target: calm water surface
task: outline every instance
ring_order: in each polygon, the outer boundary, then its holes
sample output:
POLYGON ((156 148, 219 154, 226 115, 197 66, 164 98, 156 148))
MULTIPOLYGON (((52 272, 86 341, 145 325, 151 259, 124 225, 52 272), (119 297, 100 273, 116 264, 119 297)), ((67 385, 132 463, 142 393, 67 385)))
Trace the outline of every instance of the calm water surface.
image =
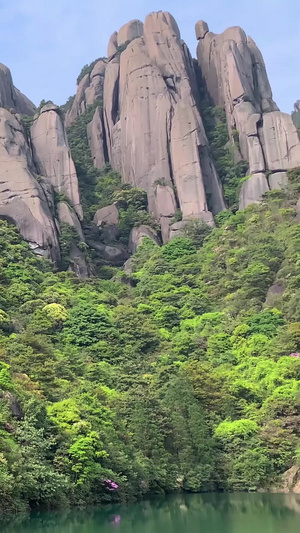
POLYGON ((300 496, 279 494, 206 494, 204 495, 182 495, 127 505, 110 506, 83 510, 75 509, 59 512, 36 513, 25 519, 20 518, 4 523, 0 521, 0 533, 9 533, 13 532, 22 533, 88 533, 112 533, 116 532, 125 533, 300 533, 300 496))

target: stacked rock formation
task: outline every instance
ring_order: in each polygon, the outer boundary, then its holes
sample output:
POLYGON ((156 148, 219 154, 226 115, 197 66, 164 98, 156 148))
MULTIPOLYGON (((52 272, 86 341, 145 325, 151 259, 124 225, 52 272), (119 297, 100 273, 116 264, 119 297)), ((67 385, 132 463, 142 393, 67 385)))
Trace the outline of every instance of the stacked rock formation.
POLYGON ((229 133, 232 140, 236 131, 239 135, 239 143, 240 157, 249 162, 249 170, 250 178, 243 184, 240 195, 240 208, 244 208, 250 203, 260 200, 263 193, 271 189, 277 188, 285 185, 287 181, 286 170, 300 166, 300 145, 297 132, 290 115, 280 112, 272 97, 272 93, 262 55, 253 40, 245 34, 241 28, 235 27, 229 28, 219 35, 210 32, 207 23, 200 20, 196 25, 196 36, 198 40, 197 55, 199 67, 211 101, 214 105, 223 107, 226 111, 229 133))
MULTIPOLYGON (((16 225, 24 239, 28 241, 31 247, 36 253, 50 258, 58 264, 60 260, 60 248, 59 244, 60 224, 65 223, 74 228, 78 235, 78 240, 84 240, 80 222, 83 217, 79 196, 77 175, 68 145, 64 124, 57 106, 50 104, 45 105, 34 117, 30 132, 26 132, 23 126, 20 113, 35 113, 35 106, 14 87, 9 69, 3 65, 0 70, 0 96, 1 100, 0 115, 0 217, 16 225), (62 197, 55 207, 55 193, 62 197)), ((88 270, 82 255, 74 242, 71 247, 71 262, 75 271, 81 276, 88 275, 88 270)))
POLYGON ((66 127, 68 127, 75 121, 77 117, 84 113, 90 105, 94 104, 97 100, 101 101, 103 96, 104 77, 107 64, 106 59, 99 59, 95 64, 91 72, 86 74, 79 82, 74 100, 71 107, 66 114, 66 127))
POLYGON ((220 182, 209 154, 209 148, 201 117, 196 105, 196 80, 191 57, 187 47, 181 39, 177 24, 169 13, 159 12, 148 15, 143 26, 141 21, 134 20, 122 27, 119 32, 112 35, 108 48, 108 63, 105 76, 104 89, 104 119, 109 160, 113 169, 120 171, 124 181, 147 191, 149 208, 161 225, 162 237, 164 241, 168 239, 170 222, 177 208, 181 209, 184 221, 195 216, 212 222, 214 214, 225 208, 220 182), (208 194, 210 198, 210 206, 207 200, 208 194))
MULTIPOLYGON (((86 73, 79 82, 76 95, 66 116, 66 125, 70 126, 93 106, 93 117, 86 129, 94 166, 101 169, 108 161, 113 169, 120 172, 123 181, 147 191, 149 210, 160 224, 163 242, 180 234, 188 219, 197 218, 214 225, 214 215, 225 208, 222 188, 211 155, 200 112, 199 79, 212 105, 222 107, 226 112, 229 134, 237 159, 249 162, 249 178, 243 183, 240 194, 240 209, 258 201, 267 190, 285 186, 287 182, 286 170, 300 166, 300 143, 296 127, 300 114, 300 103, 296 102, 293 116, 280 112, 273 99, 262 55, 253 40, 239 27, 230 28, 219 35, 210 32, 207 24, 200 20, 196 25, 198 67, 194 62, 173 17, 167 11, 147 15, 144 25, 140 20, 132 20, 112 35, 108 43, 107 59, 99 59, 85 69, 86 73), (173 216, 180 208, 183 220, 174 223, 173 216)), ((37 113, 34 105, 14 86, 9 69, 0 64, 0 216, 14 223, 33 249, 56 262, 60 260, 59 236, 63 223, 75 228, 78 238, 71 246, 71 260, 74 270, 80 275, 87 275, 88 271, 84 258, 75 242, 85 240, 81 224, 83 218, 76 171, 69 149, 65 128, 59 108, 49 103, 37 113), (22 124, 21 114, 34 115, 30 132, 26 132, 22 124)), ((153 229, 143 226, 132 230, 128 247, 117 246, 119 214, 114 204, 97 211, 92 226, 85 229, 88 244, 109 260, 118 264, 134 252, 145 235, 156 243, 161 242, 153 229), (102 241, 96 239, 101 229, 102 241)))
POLYGON ((58 235, 52 214, 52 210, 42 183, 38 181, 36 171, 23 127, 19 115, 14 115, 5 109, 0 107, 0 217, 16 225, 23 237, 37 253, 46 255, 54 261, 59 261, 59 254, 58 235))

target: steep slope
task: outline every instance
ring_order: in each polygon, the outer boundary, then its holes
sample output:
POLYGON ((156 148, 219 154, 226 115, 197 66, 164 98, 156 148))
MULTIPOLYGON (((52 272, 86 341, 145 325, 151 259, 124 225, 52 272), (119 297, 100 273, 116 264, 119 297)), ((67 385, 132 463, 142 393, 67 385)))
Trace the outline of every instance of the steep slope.
POLYGON ((38 178, 22 124, 19 115, 13 115, 5 109, 0 108, 0 216, 12 222, 16 225, 24 239, 26 239, 37 253, 50 257, 53 261, 58 262, 60 254, 58 243, 58 236, 50 206, 42 182, 38 178))
POLYGON ((66 128, 72 125, 78 116, 85 113, 88 107, 93 104, 98 100, 101 101, 103 97, 103 93, 104 79, 107 63, 105 59, 100 59, 92 63, 92 65, 84 67, 83 71, 88 70, 79 80, 77 91, 73 102, 66 114, 66 128))
MULTIPOLYGON (((161 11, 148 14, 144 22, 133 19, 110 37, 106 58, 100 58, 85 66, 78 77, 76 94, 61 109, 50 102, 41 106, 33 119, 25 118, 24 124, 31 124, 29 135, 19 130, 15 140, 9 139, 8 129, 13 130, 12 123, 4 127, 3 144, 11 159, 22 160, 24 175, 19 189, 14 190, 12 173, 7 179, 8 160, 2 152, 3 184, 0 215, 15 222, 21 233, 38 252, 60 261, 63 224, 71 228, 67 248, 71 264, 86 262, 77 245, 86 237, 101 260, 119 264, 134 250, 144 234, 153 237, 154 242, 165 242, 183 233, 189 221, 195 219, 213 227, 215 215, 227 208, 238 209, 242 209, 251 203, 259 201, 266 192, 287 186, 287 170, 300 166, 300 141, 291 116, 280 112, 274 102, 263 59, 255 43, 238 27, 229 28, 219 35, 213 34, 203 20, 196 24, 198 64, 192 57, 181 36, 176 22, 170 13, 161 11), (113 231, 96 222, 99 209, 116 205, 120 215, 113 231), (102 184, 111 177, 115 188, 107 195, 102 184), (64 111, 72 152, 69 148, 64 122, 64 111), (23 206, 16 214, 12 201, 23 206), (109 171, 109 167, 121 176, 121 182, 109 171), (13 143, 20 145, 14 153, 13 143), (36 198, 33 209, 29 204, 36 198), (106 196, 109 204, 102 204, 106 196)), ((3 65, 0 69, 0 106, 13 117, 4 116, 6 121, 19 120, 17 113, 33 115, 35 108, 13 85, 10 71, 3 65)), ((88 268, 83 266, 83 273, 87 276, 88 268)), ((62 263, 69 265, 66 256, 62 263)))
POLYGON ((124 26, 117 35, 118 46, 124 48, 110 57, 106 72, 104 90, 104 113, 109 159, 113 168, 120 171, 124 181, 147 191, 149 208, 161 225, 164 240, 168 239, 168 226, 177 206, 181 209, 184 221, 194 216, 212 222, 211 209, 216 213, 225 207, 220 184, 209 154, 208 144, 200 114, 196 105, 196 81, 190 54, 185 44, 181 39, 177 24, 169 13, 159 12, 148 15, 144 25, 139 21, 133 21, 124 26), (160 208, 167 202, 169 207, 166 212, 160 208), (210 206, 207 202, 207 192, 210 196, 210 206))
MULTIPOLYGON (((287 472, 281 485, 281 475, 292 467, 295 484, 299 473, 300 370, 299 227, 296 204, 299 193, 300 173, 289 173, 290 183, 287 191, 272 191, 263 202, 232 215, 223 213, 217 217, 217 227, 205 232, 202 226, 191 227, 190 238, 179 237, 160 247, 146 239, 132 258, 133 276, 119 278, 116 268, 110 271, 111 279, 94 278, 83 282, 70 273, 54 273, 50 262, 35 256, 13 227, 0 220, 1 280, 0 333, 0 512, 40 505, 55 507, 69 503, 76 505, 121 501, 147 495, 181 490, 191 492, 246 490, 256 488, 290 491, 299 489, 286 481, 292 472, 287 472)), ((116 220, 117 212, 107 211, 101 215, 116 220)))
POLYGON ((36 108, 24 95, 14 87, 9 69, 1 64, 0 71, 0 174, 1 178, 0 195, 0 217, 15 224, 23 237, 37 254, 48 257, 57 264, 61 264, 61 241, 63 233, 63 224, 75 231, 73 240, 70 233, 70 257, 67 261, 80 275, 85 276, 89 273, 83 255, 76 246, 78 242, 84 240, 79 220, 82 220, 82 209, 79 196, 77 176, 70 152, 63 121, 59 113, 59 108, 51 104, 43 105, 35 115, 36 108), (24 121, 21 115, 26 115, 24 121), (63 207, 60 203, 64 200, 63 207))

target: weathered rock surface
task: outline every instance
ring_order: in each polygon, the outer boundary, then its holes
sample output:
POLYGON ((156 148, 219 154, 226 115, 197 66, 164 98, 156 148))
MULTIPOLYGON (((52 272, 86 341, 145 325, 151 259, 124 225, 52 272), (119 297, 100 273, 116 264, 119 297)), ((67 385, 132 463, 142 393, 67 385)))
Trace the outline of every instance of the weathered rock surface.
POLYGON ((99 169, 103 168, 106 162, 105 151, 105 137, 103 121, 103 111, 101 107, 97 107, 94 114, 91 122, 87 126, 87 133, 89 145, 90 148, 94 166, 99 169))
POLYGON ((290 115, 280 112, 272 97, 272 93, 263 59, 260 51, 252 39, 239 27, 228 28, 221 34, 217 35, 209 31, 207 24, 203 21, 199 21, 196 25, 196 36, 198 40, 197 54, 199 67, 210 98, 214 104, 223 107, 226 113, 230 137, 233 141, 236 130, 239 135, 239 148, 241 157, 249 162, 249 173, 254 176, 259 175, 259 178, 245 182, 242 187, 240 208, 244 205, 258 200, 266 186, 266 182, 261 173, 271 170, 272 174, 269 184, 271 188, 285 185, 284 171, 300 165, 300 141, 294 124, 290 115))
POLYGON ((104 80, 107 63, 106 59, 100 59, 95 65, 91 73, 86 74, 81 80, 77 88, 76 95, 71 107, 67 112, 65 122, 67 127, 71 126, 77 118, 87 110, 88 106, 93 104, 97 101, 102 101, 103 97, 104 80))
POLYGON ((82 279, 86 279, 90 274, 90 270, 84 255, 74 242, 71 245, 69 260, 70 258, 70 267, 69 269, 73 271, 78 277, 82 279))
POLYGON ((31 136, 34 162, 40 175, 46 176, 50 181, 55 191, 66 196, 69 202, 73 207, 80 220, 83 216, 82 209, 80 202, 77 177, 75 167, 70 152, 63 122, 58 112, 57 106, 48 104, 42 108, 39 115, 34 121, 30 132, 31 136))
POLYGON ((97 226, 110 225, 117 225, 119 222, 119 212, 115 204, 111 204, 111 205, 103 207, 103 208, 97 210, 94 217, 94 222, 97 226))
POLYGON ((128 249, 131 254, 134 254, 139 246, 141 245, 144 238, 147 237, 151 239, 155 244, 160 245, 159 240, 157 235, 155 231, 150 227, 145 225, 141 225, 141 226, 133 228, 130 234, 129 243, 128 249))
POLYGON ((139 37, 143 35, 143 23, 139 20, 135 19, 127 23, 121 27, 117 35, 117 42, 118 46, 120 46, 129 41, 130 41, 135 38, 139 37))
POLYGON ((294 168, 300 166, 300 143, 297 131, 290 115, 278 111, 269 113, 263 115, 263 132, 262 130, 265 157, 268 169, 274 171, 280 171, 294 168))
POLYGON ((257 173, 250 177, 242 184, 239 197, 239 209, 245 209, 249 205, 261 201, 263 194, 270 190, 267 179, 265 174, 261 173, 257 173))
POLYGON ((0 107, 3 107, 7 109, 11 109, 18 113, 28 115, 32 115, 35 113, 36 109, 35 105, 24 95, 20 91, 14 87, 12 77, 9 68, 4 65, 0 63, 0 107))
POLYGON ((283 473, 281 477, 281 481, 279 485, 272 487, 271 492, 282 493, 288 493, 290 492, 299 493, 300 485, 300 469, 298 465, 294 465, 288 470, 283 473))
POLYGON ((157 213, 157 218, 159 222, 161 229, 161 233, 163 242, 166 242, 169 238, 169 228, 171 220, 175 213, 177 208, 175 198, 174 192, 171 186, 163 185, 158 184, 155 188, 155 201, 157 213))
POLYGON ((117 51, 118 45, 118 32, 115 31, 111 36, 109 41, 107 51, 107 56, 109 60, 117 51))
MULTIPOLYGON (((207 190, 213 198, 214 209, 216 213, 225 207, 221 186, 208 150, 208 144, 201 117, 196 105, 196 80, 191 57, 186 45, 181 41, 179 29, 172 16, 164 11, 147 15, 144 26, 138 21, 133 21, 122 27, 118 35, 118 44, 132 40, 121 54, 112 58, 108 63, 104 86, 104 118, 109 160, 114 170, 120 170, 124 181, 147 191, 149 209, 161 224, 163 239, 168 240, 169 220, 179 206, 185 218, 200 217, 202 213, 209 211, 206 198, 207 190), (166 191, 156 188, 161 179, 167 187, 166 191), (168 214, 163 213, 162 204, 166 201, 168 214), (175 184, 177 189, 177 198, 174 189, 175 184)), ((111 52, 116 38, 112 37, 109 46, 111 52)))
POLYGON ((16 225, 24 239, 28 241, 31 247, 39 254, 45 255, 55 261, 59 259, 59 248, 56 228, 52 216, 45 193, 37 180, 29 148, 25 138, 23 128, 17 116, 10 113, 5 109, 1 107, 0 112, 0 217, 16 225))
POLYGON ((72 209, 66 202, 58 202, 57 207, 57 214, 60 224, 63 223, 67 224, 75 229, 80 239, 80 240, 84 242, 84 238, 82 228, 77 216, 77 215, 72 209))
POLYGON ((278 173, 271 174, 268 179, 270 190, 276 189, 282 189, 286 187, 288 183, 288 178, 286 172, 276 172, 278 173))

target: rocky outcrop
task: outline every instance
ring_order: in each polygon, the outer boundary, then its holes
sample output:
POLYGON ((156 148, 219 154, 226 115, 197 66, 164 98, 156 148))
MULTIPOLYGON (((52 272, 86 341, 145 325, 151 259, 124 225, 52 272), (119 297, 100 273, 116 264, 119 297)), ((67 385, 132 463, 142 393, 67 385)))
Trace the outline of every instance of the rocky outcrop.
POLYGON ((119 212, 115 204, 114 204, 103 207, 97 210, 94 217, 94 224, 96 224, 99 228, 99 226, 110 225, 118 225, 119 221, 119 212))
POLYGON ((58 219, 60 224, 64 223, 67 224, 75 229, 80 239, 80 241, 84 242, 84 238, 82 228, 77 216, 77 215, 69 205, 65 202, 62 201, 57 203, 57 213, 58 219))
POLYGON ((36 112, 36 108, 32 102, 24 95, 20 91, 14 87, 12 78, 10 70, 4 65, 0 63, 0 107, 6 108, 7 110, 11 110, 18 113, 26 115, 32 115, 36 112))
POLYGON ((134 39, 143 35, 143 23, 139 20, 135 19, 131 21, 122 26, 117 34, 117 42, 118 46, 120 46, 134 39))
POLYGON ((107 51, 107 55, 108 59, 112 59, 110 58, 117 52, 118 46, 118 32, 115 31, 111 36, 109 40, 107 51))
POLYGON ((86 112, 88 107, 98 101, 102 101, 103 97, 103 93, 105 72, 107 64, 106 59, 99 59, 94 66, 91 72, 86 74, 81 80, 78 85, 76 95, 71 107, 67 112, 65 121, 67 128, 73 124, 77 117, 86 112))
POLYGON ((33 158, 39 174, 48 178, 56 192, 65 195, 71 205, 74 209, 81 221, 83 214, 79 196, 78 183, 75 167, 70 152, 64 125, 57 106, 49 104, 43 107, 34 121, 30 131, 33 153, 33 158))
POLYGON ((106 242, 108 244, 116 241, 119 235, 119 212, 115 204, 112 204, 97 210, 94 217, 93 221, 99 230, 99 235, 102 241, 106 242))
POLYGON ((56 228, 46 196, 36 174, 24 131, 18 115, 13 115, 5 109, 1 107, 0 112, 0 217, 5 219, 17 226, 23 238, 28 241, 32 249, 37 253, 48 257, 55 261, 59 261, 59 248, 56 228))
POLYGON ((133 254, 136 252, 137 248, 141 245, 144 238, 146 237, 151 239, 155 244, 160 245, 159 240, 156 232, 150 226, 142 225, 140 226, 132 228, 129 239, 129 244, 128 248, 130 253, 133 254))
POLYGON ((88 124, 87 129, 87 133, 89 145, 94 166, 99 169, 102 169, 105 165, 106 161, 105 148, 106 144, 105 141, 105 137, 103 121, 103 112, 102 108, 98 106, 95 111, 92 121, 88 124))
POLYGON ((144 25, 139 21, 133 21, 122 27, 119 33, 111 38, 108 52, 112 52, 116 37, 118 45, 128 43, 126 49, 119 54, 112 55, 106 70, 104 89, 104 118, 109 161, 114 169, 121 171, 123 180, 135 186, 147 190, 149 209, 161 224, 163 239, 167 241, 169 232, 168 227, 171 219, 178 207, 182 210, 184 217, 200 217, 203 212, 208 212, 207 190, 214 200, 212 203, 215 213, 225 208, 221 187, 209 153, 208 143, 199 111, 196 105, 196 79, 190 54, 185 44, 181 39, 178 27, 172 16, 164 11, 148 15, 144 25), (165 189, 157 187, 163 181, 165 189))
POLYGON ((276 112, 268 113, 263 116, 262 140, 267 168, 272 171, 279 171, 291 169, 300 166, 300 143, 297 131, 290 115, 278 111, 276 112))
POLYGON ((280 112, 272 97, 272 93, 262 55, 253 40, 239 27, 229 28, 219 35, 210 32, 207 24, 203 21, 199 21, 196 25, 196 36, 198 40, 197 57, 202 77, 205 83, 209 98, 214 105, 223 107, 226 112, 230 138, 233 144, 236 131, 238 132, 240 157, 249 162, 249 174, 253 177, 242 185, 240 197, 240 208, 260 200, 262 194, 267 190, 286 185, 286 170, 299 166, 300 162, 300 144, 297 132, 290 115, 280 112), (265 177, 271 173, 269 180, 265 177))
POLYGON ((280 493, 288 493, 290 492, 298 494, 300 493, 300 468, 298 465, 294 465, 288 470, 283 473, 281 477, 280 484, 275 486, 271 487, 271 492, 280 493))
POLYGON ((266 176, 264 173, 257 173, 250 177, 245 181, 243 183, 240 190, 239 201, 239 209, 245 209, 249 204, 260 202, 264 194, 270 190, 266 176))

